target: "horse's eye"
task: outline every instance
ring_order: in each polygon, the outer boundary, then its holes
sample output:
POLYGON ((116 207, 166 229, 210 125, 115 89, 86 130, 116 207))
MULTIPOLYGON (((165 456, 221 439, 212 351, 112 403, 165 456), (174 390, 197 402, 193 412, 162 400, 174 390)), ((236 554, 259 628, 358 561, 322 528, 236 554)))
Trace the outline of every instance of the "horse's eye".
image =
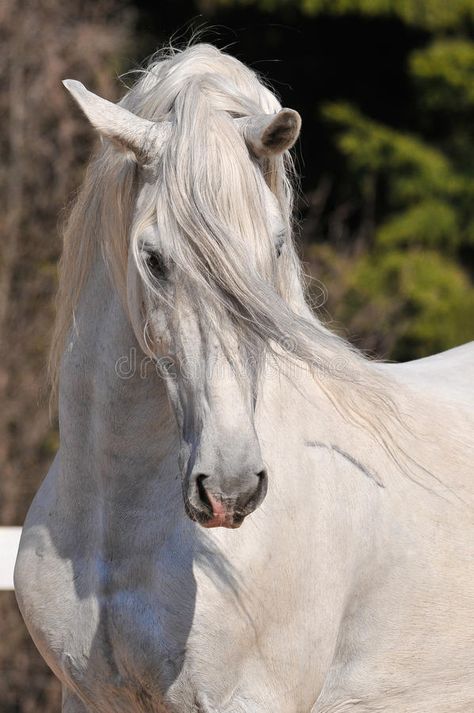
POLYGON ((148 269, 154 278, 159 279, 165 279, 167 272, 167 268, 165 263, 162 257, 158 252, 154 251, 153 252, 149 251, 146 257, 146 264, 148 269))
POLYGON ((281 254, 285 243, 285 233, 282 233, 277 236, 276 246, 275 244, 276 249, 277 257, 280 257, 281 254))

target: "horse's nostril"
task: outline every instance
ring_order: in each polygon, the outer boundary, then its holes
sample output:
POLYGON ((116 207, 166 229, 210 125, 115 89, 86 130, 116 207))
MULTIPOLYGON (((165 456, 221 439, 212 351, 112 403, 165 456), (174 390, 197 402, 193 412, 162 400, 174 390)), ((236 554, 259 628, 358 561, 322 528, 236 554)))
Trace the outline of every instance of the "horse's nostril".
POLYGON ((200 501, 209 509, 212 514, 212 508, 204 483, 209 476, 205 474, 201 474, 196 477, 196 485, 200 501))
POLYGON ((268 475, 265 469, 259 470, 249 470, 238 473, 213 473, 199 472, 191 474, 188 487, 187 502, 189 506, 189 517, 205 527, 238 527, 247 515, 254 511, 263 500, 266 494, 268 485, 268 475))

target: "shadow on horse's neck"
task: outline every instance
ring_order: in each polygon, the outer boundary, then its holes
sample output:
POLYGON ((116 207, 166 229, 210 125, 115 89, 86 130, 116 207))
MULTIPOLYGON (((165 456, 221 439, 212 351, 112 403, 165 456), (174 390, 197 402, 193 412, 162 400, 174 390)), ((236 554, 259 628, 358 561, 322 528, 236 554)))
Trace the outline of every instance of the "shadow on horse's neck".
POLYGON ((107 451, 116 464, 118 457, 128 462, 133 459, 136 467, 152 459, 159 464, 177 444, 175 419, 168 402, 165 386, 150 359, 145 356, 138 344, 121 299, 112 283, 103 260, 99 258, 95 263, 83 288, 74 323, 63 357, 59 390, 60 398, 60 430, 61 440, 67 437, 69 447, 79 447, 93 459, 107 451))

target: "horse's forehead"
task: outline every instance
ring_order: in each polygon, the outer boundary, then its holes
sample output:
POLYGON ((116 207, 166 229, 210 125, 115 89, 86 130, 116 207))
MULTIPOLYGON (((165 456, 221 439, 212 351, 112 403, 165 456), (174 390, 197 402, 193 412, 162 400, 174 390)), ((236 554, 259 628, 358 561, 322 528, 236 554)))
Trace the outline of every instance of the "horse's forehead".
MULTIPOLYGON (((154 245, 160 245, 160 232, 158 223, 160 218, 160 213, 159 204, 160 200, 159 179, 155 178, 153 182, 151 179, 143 182, 138 192, 135 213, 135 221, 140 221, 146 213, 150 214, 154 218, 152 222, 145 225, 140 231, 140 239, 154 245)), ((269 223, 270 232, 277 236, 285 229, 285 221, 277 198, 267 185, 263 176, 261 176, 264 210, 269 223)))

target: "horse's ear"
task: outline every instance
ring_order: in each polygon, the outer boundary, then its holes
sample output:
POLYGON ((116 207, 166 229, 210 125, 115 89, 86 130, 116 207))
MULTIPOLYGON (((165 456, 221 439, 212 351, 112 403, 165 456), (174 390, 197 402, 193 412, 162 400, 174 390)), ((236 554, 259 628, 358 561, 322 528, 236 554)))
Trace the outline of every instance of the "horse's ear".
POLYGON ((171 122, 163 121, 157 123, 141 118, 124 108, 92 93, 81 82, 67 78, 62 82, 78 104, 93 126, 105 137, 111 140, 123 149, 130 150, 134 153, 138 162, 144 164, 149 163, 158 157, 162 145, 168 139, 171 129, 171 122))
POLYGON ((249 148, 257 157, 261 157, 280 154, 294 145, 299 135, 301 127, 301 118, 297 111, 283 107, 278 113, 269 115, 265 114, 241 118, 235 120, 249 148))

